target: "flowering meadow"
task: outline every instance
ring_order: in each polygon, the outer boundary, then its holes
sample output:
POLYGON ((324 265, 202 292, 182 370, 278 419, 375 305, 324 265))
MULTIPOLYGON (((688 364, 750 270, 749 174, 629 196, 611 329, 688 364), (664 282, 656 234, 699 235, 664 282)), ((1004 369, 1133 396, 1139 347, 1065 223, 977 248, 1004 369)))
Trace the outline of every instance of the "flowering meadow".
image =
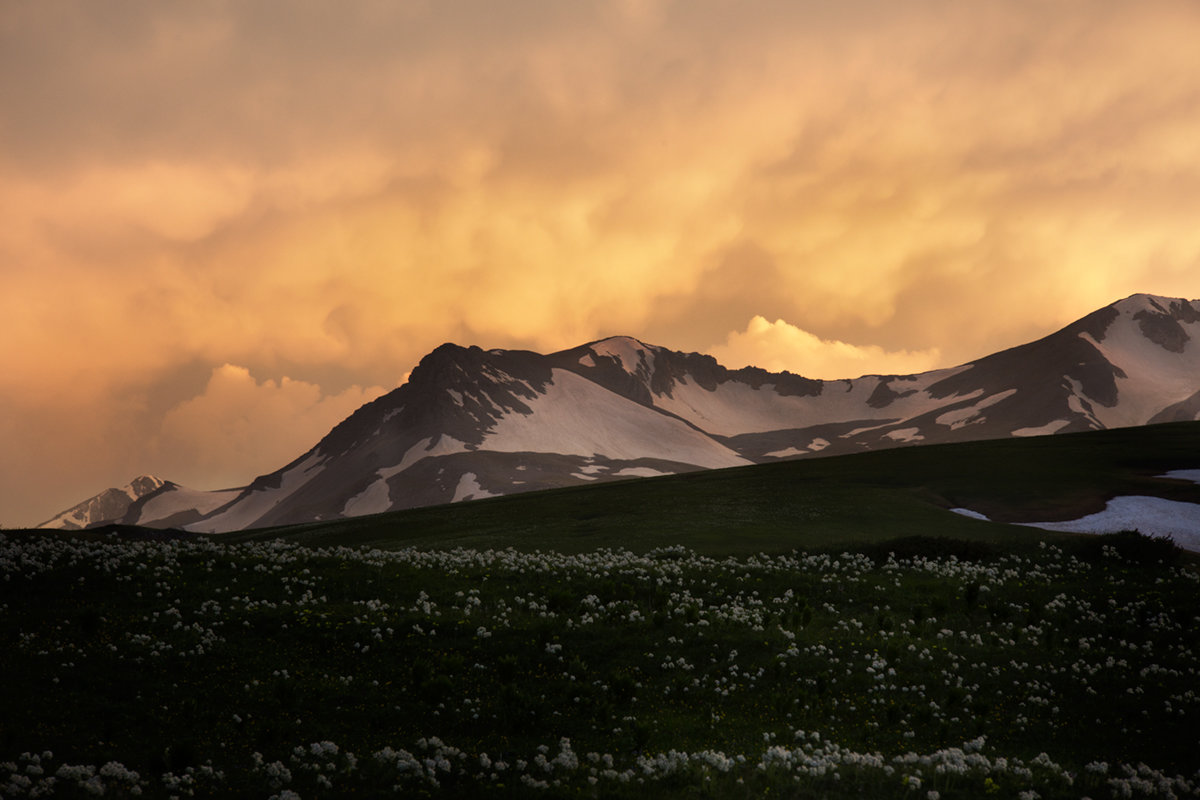
POLYGON ((908 552, 755 554, 716 558, 678 547, 569 555, 515 550, 306 548, 280 540, 229 544, 213 538, 139 539, 0 533, 0 797, 304 797, 406 795, 448 797, 663 797, 1106 798, 1200 796, 1200 575, 1193 566, 1148 557, 1126 537, 1103 537, 1087 551, 1048 545, 1023 553, 998 549, 969 558, 908 552))

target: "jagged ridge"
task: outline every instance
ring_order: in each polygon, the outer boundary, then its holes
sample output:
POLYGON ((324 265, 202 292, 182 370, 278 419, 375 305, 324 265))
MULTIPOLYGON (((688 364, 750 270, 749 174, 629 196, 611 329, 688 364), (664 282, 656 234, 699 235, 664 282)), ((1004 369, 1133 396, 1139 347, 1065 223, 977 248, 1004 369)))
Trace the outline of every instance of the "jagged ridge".
POLYGON ((668 350, 628 337, 612 337, 551 354, 442 345, 421 360, 405 384, 357 410, 296 461, 239 489, 202 493, 162 481, 150 491, 131 494, 123 509, 97 497, 51 520, 48 526, 92 525, 110 521, 202 531, 224 531, 358 515, 587 482, 758 463, 781 458, 856 452, 900 445, 1072 432, 1198 418, 1200 407, 1200 304, 1181 299, 1134 295, 1095 312, 1045 338, 956 367, 912 375, 870 375, 850 380, 823 381, 753 368, 728 370, 710 356, 668 350))

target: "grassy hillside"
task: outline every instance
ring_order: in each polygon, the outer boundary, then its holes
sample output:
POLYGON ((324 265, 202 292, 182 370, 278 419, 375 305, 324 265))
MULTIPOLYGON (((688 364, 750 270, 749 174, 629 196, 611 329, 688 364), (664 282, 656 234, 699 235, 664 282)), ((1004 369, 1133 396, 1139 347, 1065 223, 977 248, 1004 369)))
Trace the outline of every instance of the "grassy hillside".
POLYGON ((974 521, 946 510, 965 506, 1001 521, 1043 521, 1073 518, 1102 509, 1106 500, 1117 494, 1150 494, 1200 503, 1200 486, 1153 477, 1171 469, 1200 467, 1200 423, 1180 423, 1091 433, 897 449, 563 489, 288 528, 227 535, 229 541, 282 537, 309 544, 362 544, 377 547, 509 547, 584 552, 600 547, 626 547, 638 552, 679 543, 703 553, 785 552, 797 548, 838 548, 905 536, 932 535, 1029 547, 1054 534, 974 521))

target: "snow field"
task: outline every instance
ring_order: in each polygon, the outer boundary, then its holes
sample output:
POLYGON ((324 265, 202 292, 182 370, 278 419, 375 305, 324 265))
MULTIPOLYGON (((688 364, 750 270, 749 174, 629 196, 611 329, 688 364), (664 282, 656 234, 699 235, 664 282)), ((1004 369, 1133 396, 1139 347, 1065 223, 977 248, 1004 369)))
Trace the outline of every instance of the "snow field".
POLYGON ((870 407, 868 401, 882 380, 874 375, 852 380, 826 381, 819 396, 780 395, 773 384, 765 384, 758 389, 733 381, 721 384, 712 392, 681 378, 672 388, 670 396, 658 393, 653 399, 655 406, 691 422, 709 433, 725 436, 807 427, 812 425, 882 417, 908 419, 965 399, 972 395, 934 400, 926 391, 928 386, 962 371, 964 367, 922 373, 912 381, 895 381, 891 384, 894 390, 914 393, 896 399, 883 409, 870 407))
POLYGON ((752 463, 726 447, 680 421, 658 413, 606 390, 570 371, 555 369, 544 393, 526 402, 533 414, 509 413, 495 422, 480 448, 501 452, 548 452, 585 456, 602 456, 615 460, 664 459, 713 469, 752 463))

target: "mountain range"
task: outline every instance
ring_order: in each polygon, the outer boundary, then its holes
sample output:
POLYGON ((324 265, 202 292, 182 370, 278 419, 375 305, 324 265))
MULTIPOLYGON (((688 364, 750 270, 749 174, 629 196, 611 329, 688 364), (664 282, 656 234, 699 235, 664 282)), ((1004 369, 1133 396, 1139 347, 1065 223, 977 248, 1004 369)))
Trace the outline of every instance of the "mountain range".
POLYGON ((661 475, 819 455, 843 454, 904 445, 1041 435, 1200 419, 1200 301, 1137 294, 1100 309, 1046 337, 954 367, 910 375, 869 375, 847 380, 817 380, 755 368, 727 369, 705 354, 675 352, 628 337, 608 338, 551 354, 444 344, 425 356, 403 385, 358 409, 298 459, 239 488, 202 492, 147 475, 120 489, 109 489, 39 526, 74 530, 114 522, 201 532, 222 532, 338 518, 607 480, 661 475))

